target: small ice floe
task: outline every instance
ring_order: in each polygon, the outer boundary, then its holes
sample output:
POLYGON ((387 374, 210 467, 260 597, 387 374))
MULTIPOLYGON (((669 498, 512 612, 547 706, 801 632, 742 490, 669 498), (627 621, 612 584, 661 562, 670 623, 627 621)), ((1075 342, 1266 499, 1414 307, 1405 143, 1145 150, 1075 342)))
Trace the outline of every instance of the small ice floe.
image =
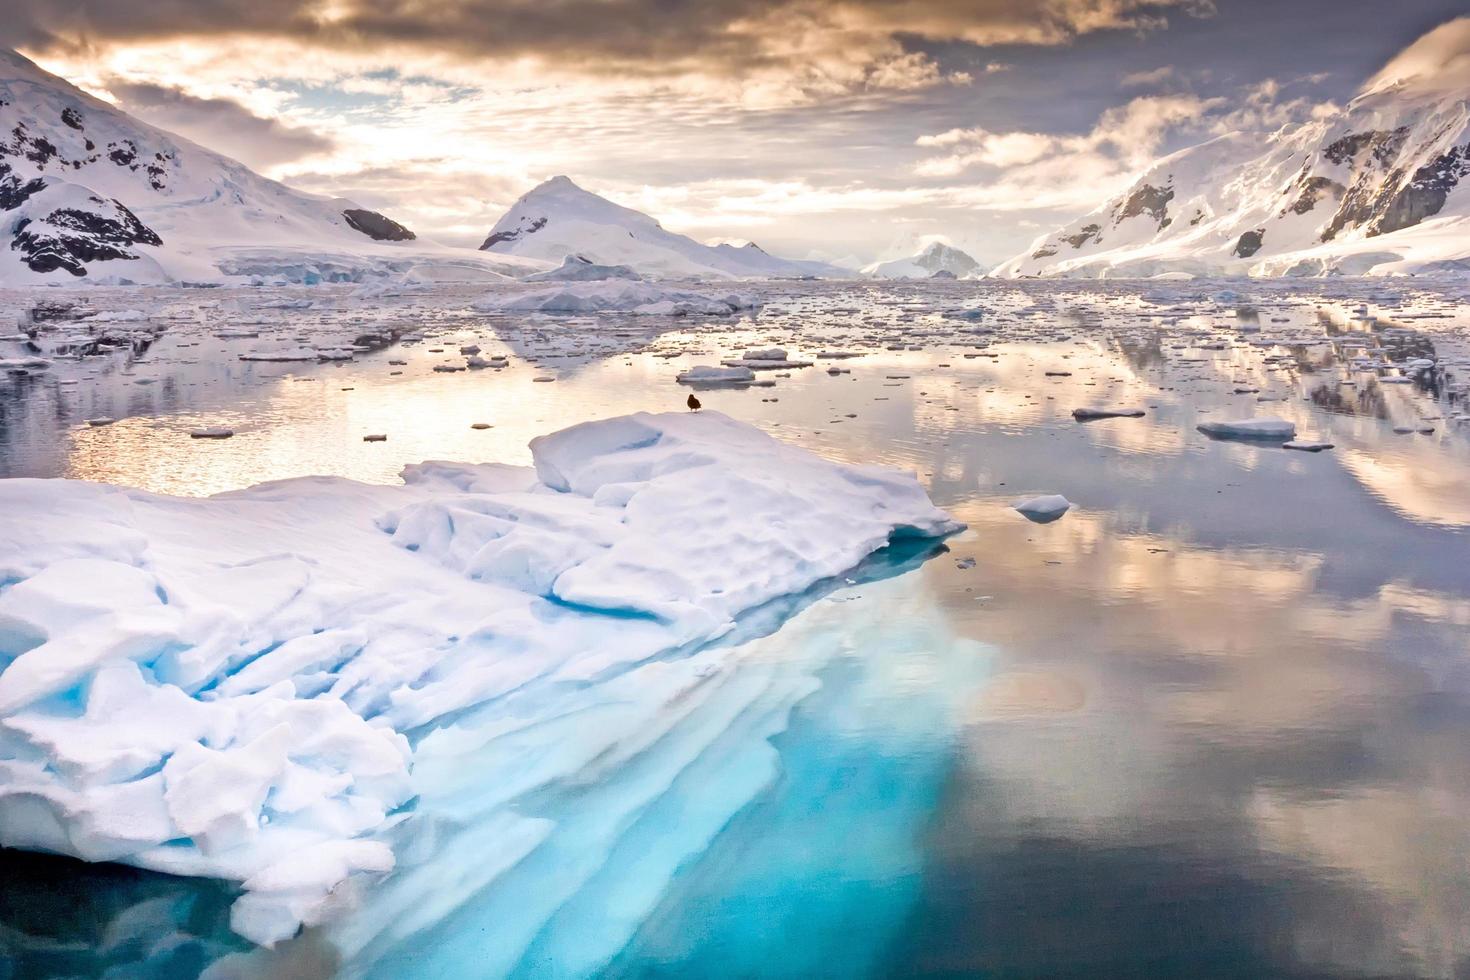
POLYGON ((235 434, 233 430, 228 427, 206 427, 194 429, 189 432, 191 438, 200 439, 226 439, 231 437, 235 434))
POLYGON ((1072 372, 1068 371, 1059 371, 1048 371, 1044 372, 1046 377, 1068 377, 1072 376, 1072 372))
POLYGON ((459 350, 460 354, 465 355, 477 355, 481 352, 481 348, 477 345, 472 344, 460 346, 459 350))
POLYGON ((111 425, 117 420, 115 418, 102 416, 104 417, 89 418, 84 421, 87 425, 93 427, 101 427, 111 425))
POLYGON ((492 367, 492 362, 476 354, 472 354, 467 358, 466 367, 470 369, 482 369, 492 367))
POLYGON ((386 434, 368 434, 363 436, 363 442, 386 442, 388 438, 386 434))
POLYGON ((471 427, 474 430, 484 430, 492 428, 492 425, 488 423, 478 422, 472 424, 471 427))
POLYGON ((1052 494, 1032 497, 1019 500, 1012 504, 1013 509, 1035 523, 1044 524, 1057 520, 1069 510, 1072 505, 1063 495, 1052 494))
POLYGON ((465 368, 457 365, 443 364, 433 366, 432 371, 440 373, 453 373, 465 370, 465 368))
POLYGON ((387 363, 391 366, 406 366, 408 362, 406 360, 394 359, 390 359, 387 363))
POLYGON ((722 365, 729 367, 742 367, 754 370, 775 370, 810 367, 813 362, 793 360, 789 359, 787 350, 779 348, 745 350, 740 359, 722 360, 722 365))
POLYGON ((1334 448, 1334 444, 1322 441, 1302 440, 1292 440, 1283 444, 1284 449, 1294 450, 1315 453, 1334 448))
POLYGON ((1072 417, 1079 422, 1084 422, 1102 419, 1145 417, 1145 411, 1140 408, 1079 408, 1072 411, 1072 417))
POLYGON ((738 365, 729 367, 705 365, 697 365, 679 373, 676 377, 677 383, 700 386, 741 386, 751 384, 755 379, 755 374, 750 368, 738 365))
POLYGON ((1255 418, 1202 423, 1197 426, 1197 430, 1213 438, 1234 439, 1288 440, 1295 438, 1296 430, 1294 423, 1280 418, 1267 416, 1255 418))
POLYGON ((556 378, 554 376, 544 375, 533 377, 533 382, 540 383, 548 383, 555 382, 556 378))

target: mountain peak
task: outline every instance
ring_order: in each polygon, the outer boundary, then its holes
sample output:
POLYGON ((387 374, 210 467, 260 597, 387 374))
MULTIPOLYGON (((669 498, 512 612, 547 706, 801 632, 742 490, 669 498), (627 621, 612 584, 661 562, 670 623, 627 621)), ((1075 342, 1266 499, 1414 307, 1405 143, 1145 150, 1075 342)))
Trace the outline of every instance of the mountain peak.
POLYGON ((581 188, 565 175, 557 175, 538 185, 515 202, 490 231, 480 249, 558 262, 577 254, 598 265, 630 267, 643 275, 686 277, 749 277, 839 275, 839 270, 823 264, 788 260, 773 256, 752 243, 707 245, 663 228, 653 217, 581 188))

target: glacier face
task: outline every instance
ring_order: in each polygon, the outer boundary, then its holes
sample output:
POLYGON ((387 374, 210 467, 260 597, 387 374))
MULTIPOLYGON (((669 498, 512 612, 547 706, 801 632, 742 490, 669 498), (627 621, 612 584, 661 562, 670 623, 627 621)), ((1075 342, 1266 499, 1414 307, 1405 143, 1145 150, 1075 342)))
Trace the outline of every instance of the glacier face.
MULTIPOLYGON (((0 501, 8 517, 0 543, 0 844, 240 882, 231 924, 245 937, 268 945, 328 916, 363 878, 395 867, 394 826, 415 827, 415 800, 466 741, 494 745, 504 764, 461 787, 479 806, 522 799, 566 775, 615 766, 663 724, 695 711, 719 658, 658 660, 729 633, 736 618, 854 567, 896 537, 932 538, 958 529, 907 474, 829 463, 716 413, 629 416, 580 425, 533 441, 534 469, 430 462, 406 469, 403 486, 371 486, 328 477, 283 481, 197 501, 68 481, 4 480, 0 501), (453 721, 494 706, 494 721, 468 732, 453 721), (546 738, 568 724, 575 739, 546 738)), ((476 825, 507 864, 535 848, 546 823, 489 807, 492 817, 476 825)), ((774 718, 810 687, 807 679, 776 700, 774 718)), ((720 731, 718 711, 697 721, 720 731)))

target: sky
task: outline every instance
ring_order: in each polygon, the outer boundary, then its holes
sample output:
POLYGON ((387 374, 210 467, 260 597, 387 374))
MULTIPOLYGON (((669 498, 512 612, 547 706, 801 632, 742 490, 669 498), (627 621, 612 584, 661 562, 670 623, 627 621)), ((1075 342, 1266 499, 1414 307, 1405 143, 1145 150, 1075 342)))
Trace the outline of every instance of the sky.
POLYGON ((541 180, 559 174, 702 241, 752 240, 778 255, 862 263, 911 253, 934 238, 960 246, 986 264, 1007 260, 1049 230, 1097 206, 1157 156, 1230 130, 1268 132, 1331 111, 1420 35, 1466 12, 1466 0, 871 0, 226 0, 7 0, 0 42, 137 116, 304 190, 352 198, 442 242, 477 246, 506 207, 541 180))

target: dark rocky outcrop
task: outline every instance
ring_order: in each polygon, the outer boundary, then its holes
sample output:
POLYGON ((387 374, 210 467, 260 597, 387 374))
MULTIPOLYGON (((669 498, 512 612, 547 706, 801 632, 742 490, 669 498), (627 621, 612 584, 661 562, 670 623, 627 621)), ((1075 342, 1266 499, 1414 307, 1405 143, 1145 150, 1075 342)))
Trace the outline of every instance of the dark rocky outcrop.
POLYGON ((61 113, 61 119, 64 124, 73 129, 79 131, 83 129, 82 117, 79 111, 73 107, 65 107, 61 113))
POLYGON ((1234 253, 1237 257, 1248 258, 1257 253, 1263 245, 1264 229, 1257 229, 1244 232, 1240 237, 1234 249, 1234 253))
POLYGON ((1388 233, 1412 226, 1438 213, 1444 206, 1449 194, 1463 177, 1470 173, 1470 145, 1453 148, 1415 171, 1411 179, 1389 193, 1371 222, 1368 232, 1369 237, 1388 233))
POLYGON ((1113 220, 1116 225, 1127 219, 1144 214, 1150 215, 1159 225, 1160 229, 1167 227, 1171 220, 1167 215, 1167 206, 1174 196, 1174 190, 1170 187, 1158 188, 1146 183, 1139 187, 1114 211, 1113 220))
POLYGON ((377 212, 364 209, 345 209, 343 216, 349 227, 375 240, 384 241, 407 241, 416 239, 416 235, 408 228, 377 212))
POLYGON ((46 186, 45 180, 38 177, 23 183, 18 175, 14 174, 8 164, 0 162, 0 211, 13 210, 46 186))
POLYGON ((39 222, 24 220, 18 224, 10 247, 21 252, 26 265, 41 274, 63 269, 75 276, 86 275, 86 261, 135 260, 139 257, 129 250, 130 246, 141 244, 160 246, 163 240, 120 202, 92 198, 99 209, 58 208, 39 222))
POLYGON ((544 228, 549 220, 545 217, 534 219, 526 228, 490 234, 478 250, 488 250, 498 243, 516 241, 525 234, 531 234, 544 228))
POLYGON ((1329 194, 1338 198, 1347 190, 1341 184, 1328 178, 1320 176, 1314 176, 1300 181, 1301 190, 1295 201, 1286 209, 1296 214, 1304 214, 1312 211, 1323 197, 1329 194))
POLYGON ((1102 227, 1094 222, 1082 227, 1078 233, 1068 236, 1063 236, 1061 240, 1069 244, 1075 249, 1079 249, 1090 241, 1102 242, 1099 236, 1102 227))

